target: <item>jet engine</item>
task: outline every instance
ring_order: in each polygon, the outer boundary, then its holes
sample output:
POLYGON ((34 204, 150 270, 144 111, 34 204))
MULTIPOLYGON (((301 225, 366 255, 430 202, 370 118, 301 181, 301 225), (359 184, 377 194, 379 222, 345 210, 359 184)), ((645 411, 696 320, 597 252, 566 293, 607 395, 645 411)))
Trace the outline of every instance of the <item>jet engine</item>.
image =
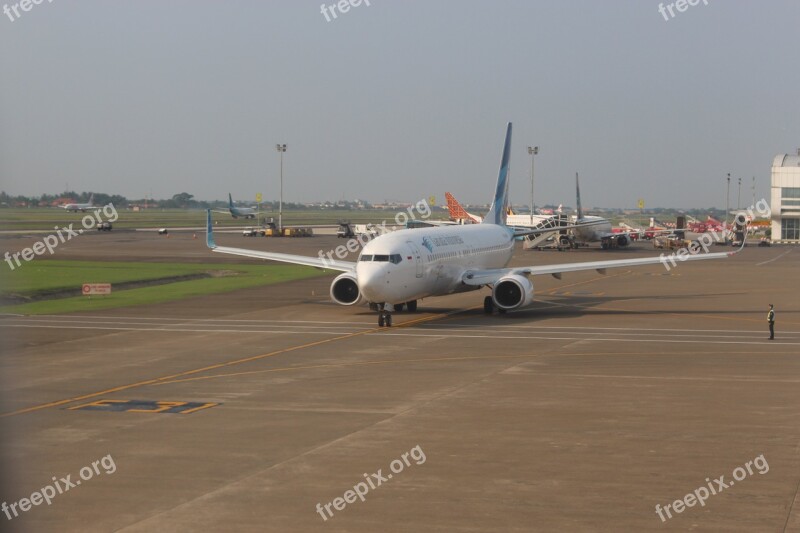
POLYGON ((495 305, 499 308, 505 310, 511 310, 521 308, 531 304, 533 299, 534 291, 533 283, 527 277, 515 274, 500 278, 494 285, 492 293, 492 298, 495 305))
POLYGON ((356 276, 352 273, 347 272, 342 274, 335 278, 331 285, 330 292, 331 298, 338 304, 347 306, 356 304, 361 301, 361 295, 356 276))

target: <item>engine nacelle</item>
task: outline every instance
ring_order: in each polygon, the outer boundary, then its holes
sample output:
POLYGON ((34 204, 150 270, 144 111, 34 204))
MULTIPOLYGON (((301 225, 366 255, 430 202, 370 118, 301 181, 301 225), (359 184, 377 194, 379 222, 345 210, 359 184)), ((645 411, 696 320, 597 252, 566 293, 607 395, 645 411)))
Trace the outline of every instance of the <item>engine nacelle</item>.
POLYGON ((351 273, 343 273, 334 279, 330 288, 330 295, 333 301, 341 305, 355 305, 361 301, 361 295, 356 276, 351 273))
POLYGON ((496 307, 505 310, 511 310, 521 308, 531 304, 533 300, 534 292, 533 284, 527 277, 518 275, 509 275, 498 280, 494 285, 492 293, 492 298, 496 307))

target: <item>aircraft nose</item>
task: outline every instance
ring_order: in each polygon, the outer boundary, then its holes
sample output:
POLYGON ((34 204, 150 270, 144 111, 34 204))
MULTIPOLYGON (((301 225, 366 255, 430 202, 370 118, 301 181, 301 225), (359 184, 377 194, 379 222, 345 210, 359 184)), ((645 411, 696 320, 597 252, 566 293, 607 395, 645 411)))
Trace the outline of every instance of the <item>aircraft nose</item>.
POLYGON ((388 282, 386 268, 380 265, 372 264, 359 264, 357 268, 357 273, 359 286, 363 295, 368 301, 377 303, 387 301, 387 296, 388 282))

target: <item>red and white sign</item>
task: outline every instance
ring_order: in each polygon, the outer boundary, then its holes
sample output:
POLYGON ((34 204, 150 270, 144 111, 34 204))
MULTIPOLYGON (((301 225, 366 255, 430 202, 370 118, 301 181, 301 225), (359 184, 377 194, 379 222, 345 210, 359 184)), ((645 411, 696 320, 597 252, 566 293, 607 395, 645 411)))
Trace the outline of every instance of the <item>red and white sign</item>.
POLYGON ((82 287, 82 291, 83 295, 107 295, 111 294, 111 283, 85 283, 82 287))

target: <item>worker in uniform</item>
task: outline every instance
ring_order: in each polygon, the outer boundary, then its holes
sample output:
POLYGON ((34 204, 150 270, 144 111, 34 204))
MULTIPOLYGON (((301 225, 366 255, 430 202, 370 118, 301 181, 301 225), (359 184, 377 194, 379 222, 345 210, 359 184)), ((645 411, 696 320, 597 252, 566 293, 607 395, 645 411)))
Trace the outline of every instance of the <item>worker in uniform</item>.
POLYGON ((768 321, 769 326, 770 334, 769 340, 774 340, 774 329, 775 315, 774 308, 773 304, 769 304, 768 321))

